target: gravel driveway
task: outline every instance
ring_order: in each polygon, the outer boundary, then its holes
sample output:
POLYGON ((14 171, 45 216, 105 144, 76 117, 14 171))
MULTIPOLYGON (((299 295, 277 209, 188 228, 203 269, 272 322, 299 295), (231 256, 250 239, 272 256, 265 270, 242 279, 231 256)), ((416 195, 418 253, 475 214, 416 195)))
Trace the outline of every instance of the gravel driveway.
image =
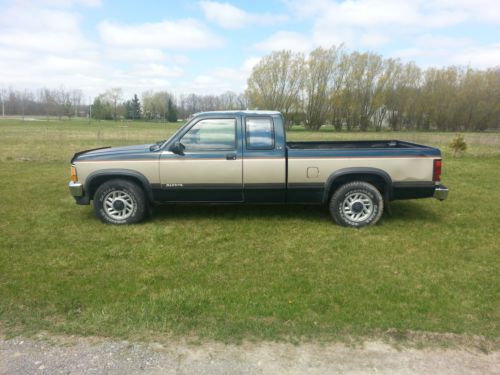
POLYGON ((378 342, 369 342, 358 348, 348 347, 342 344, 303 344, 299 345, 271 343, 248 343, 240 345, 226 345, 218 343, 206 343, 198 345, 179 343, 160 344, 156 343, 132 343, 125 341, 107 341, 103 339, 77 338, 56 338, 42 337, 33 339, 14 338, 0 340, 0 374, 182 374, 392 374, 500 374, 500 352, 485 354, 475 350, 455 349, 410 349, 398 350, 391 346, 378 342))

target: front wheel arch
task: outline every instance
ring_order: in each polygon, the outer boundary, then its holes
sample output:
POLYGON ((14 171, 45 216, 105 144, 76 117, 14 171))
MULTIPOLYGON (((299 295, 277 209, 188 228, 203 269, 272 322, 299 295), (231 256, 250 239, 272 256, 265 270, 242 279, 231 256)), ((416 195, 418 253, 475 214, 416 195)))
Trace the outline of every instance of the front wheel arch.
POLYGON ((153 202, 153 195, 150 182, 148 180, 142 173, 133 170, 123 169, 105 169, 103 170, 95 171, 88 176, 85 182, 85 190, 92 200, 96 191, 102 184, 110 180, 119 179, 127 180, 138 185, 144 192, 150 204, 153 202))

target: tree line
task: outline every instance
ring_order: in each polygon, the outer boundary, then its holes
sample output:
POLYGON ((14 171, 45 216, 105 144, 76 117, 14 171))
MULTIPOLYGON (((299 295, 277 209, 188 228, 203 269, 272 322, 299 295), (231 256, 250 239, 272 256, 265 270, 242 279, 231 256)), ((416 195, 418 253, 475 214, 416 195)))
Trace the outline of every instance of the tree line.
POLYGON ((481 70, 460 66, 422 69, 414 63, 403 63, 398 59, 386 58, 374 53, 350 52, 341 47, 317 48, 307 55, 286 51, 276 51, 266 56, 253 68, 244 93, 236 93, 229 91, 219 95, 207 95, 191 94, 175 96, 169 91, 145 91, 140 98, 137 94, 125 99, 121 88, 112 88, 98 95, 91 104, 85 100, 82 90, 51 89, 45 88, 36 91, 7 89, 0 89, 1 115, 40 115, 62 117, 91 117, 95 119, 138 119, 175 122, 179 119, 186 119, 196 112, 215 110, 259 109, 278 110, 284 113, 288 127, 298 124, 315 131, 326 125, 332 125, 337 130, 380 130, 384 128, 396 130, 478 131, 500 129, 500 67, 481 70))
POLYGON ((251 108, 281 110, 285 115, 288 125, 303 124, 307 129, 316 130, 326 124, 333 125, 336 130, 380 130, 385 127, 395 130, 477 131, 500 128, 500 67, 483 70, 478 70, 467 67, 453 66, 442 68, 421 69, 414 63, 403 63, 398 59, 386 58, 374 53, 348 52, 342 47, 317 48, 307 56, 289 51, 277 51, 263 58, 254 68, 249 78, 246 93, 251 108))
POLYGON ((83 102, 83 94, 82 90, 51 89, 45 88, 33 91, 27 90, 15 90, 10 88, 8 89, 0 89, 0 100, 1 106, 0 111, 0 115, 4 116, 13 115, 28 115, 51 116, 60 118, 65 117, 85 116, 87 112, 87 107, 83 102))
POLYGON ((167 91, 149 91, 143 92, 140 99, 136 93, 130 98, 125 98, 121 88, 112 88, 100 94, 90 103, 84 99, 82 90, 50 89, 43 89, 34 91, 9 89, 0 90, 0 100, 1 104, 0 115, 44 116, 61 118, 84 117, 91 117, 98 120, 117 120, 121 119, 176 122, 179 118, 184 120, 197 112, 219 110, 235 110, 248 108, 248 103, 245 96, 230 91, 217 95, 208 95, 192 94, 176 96, 167 91))

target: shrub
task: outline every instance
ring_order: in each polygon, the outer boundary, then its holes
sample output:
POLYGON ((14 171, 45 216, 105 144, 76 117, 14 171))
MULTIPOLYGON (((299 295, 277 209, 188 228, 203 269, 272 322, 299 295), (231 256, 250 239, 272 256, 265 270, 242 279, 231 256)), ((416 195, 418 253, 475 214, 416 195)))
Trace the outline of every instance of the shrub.
POLYGON ((449 145, 452 151, 453 151, 453 155, 456 156, 465 152, 467 148, 467 145, 464 138, 462 134, 457 134, 452 140, 449 145))

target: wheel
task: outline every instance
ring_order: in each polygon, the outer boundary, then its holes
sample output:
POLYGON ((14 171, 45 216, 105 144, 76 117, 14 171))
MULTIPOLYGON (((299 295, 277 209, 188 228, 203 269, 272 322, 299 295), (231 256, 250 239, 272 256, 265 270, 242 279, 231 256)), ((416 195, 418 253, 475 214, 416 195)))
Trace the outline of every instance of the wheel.
POLYGON ((366 182, 356 181, 341 185, 334 193, 330 201, 329 208, 332 217, 337 224, 344 226, 349 226, 358 228, 377 223, 383 212, 383 197, 377 188, 371 184, 366 182))
POLYGON ((141 187, 131 181, 120 179, 114 179, 106 182, 99 186, 94 195, 93 205, 96 214, 104 223, 119 224, 131 224, 141 221, 144 217, 147 211, 148 204, 146 200, 145 195, 141 187))

